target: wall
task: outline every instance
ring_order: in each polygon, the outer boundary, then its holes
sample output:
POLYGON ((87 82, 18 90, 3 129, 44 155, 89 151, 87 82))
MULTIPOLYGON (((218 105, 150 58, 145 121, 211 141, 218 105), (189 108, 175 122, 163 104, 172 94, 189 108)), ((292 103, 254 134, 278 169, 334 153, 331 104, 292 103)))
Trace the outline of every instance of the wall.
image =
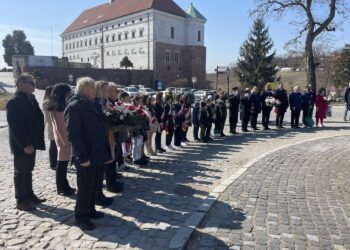
POLYGON ((63 56, 69 58, 69 61, 76 62, 89 62, 95 67, 102 68, 102 53, 104 57, 104 68, 119 68, 123 57, 128 56, 134 65, 134 69, 153 69, 153 43, 153 15, 151 10, 134 14, 107 22, 62 35, 63 51, 63 56), (103 28, 103 45, 104 51, 102 52, 102 44, 100 40, 102 36, 102 26, 103 28), (67 49, 67 44, 69 48, 74 42, 75 48, 67 49), (132 39, 132 31, 135 31, 136 36, 132 39), (140 30, 143 30, 143 36, 140 36, 140 30), (129 34, 126 40, 125 38, 125 33, 129 34), (121 40, 117 39, 119 34, 121 35, 121 40), (115 41, 111 40, 114 35, 115 37, 115 41), (94 44, 97 37, 98 43, 94 44), (83 46, 79 45, 82 41, 83 46), (87 41, 87 46, 85 45, 85 41, 87 41), (79 47, 77 49, 77 42, 79 47), (90 44, 90 39, 92 43, 90 44))
POLYGON ((44 79, 48 79, 50 84, 63 83, 69 83, 68 79, 69 75, 73 75, 74 82, 79 77, 87 76, 91 77, 96 80, 101 80, 112 81, 118 84, 123 85, 137 84, 144 85, 154 88, 154 84, 153 71, 147 70, 132 70, 110 69, 96 69, 92 68, 82 69, 67 68, 53 67, 34 67, 24 66, 24 72, 32 73, 36 70, 40 71, 44 79))

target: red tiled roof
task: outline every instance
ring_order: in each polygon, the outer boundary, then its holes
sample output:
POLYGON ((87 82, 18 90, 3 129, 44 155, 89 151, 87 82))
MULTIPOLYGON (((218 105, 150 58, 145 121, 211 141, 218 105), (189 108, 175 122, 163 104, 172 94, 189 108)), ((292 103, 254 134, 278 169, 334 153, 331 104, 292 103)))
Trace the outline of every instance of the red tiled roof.
POLYGON ((87 10, 81 13, 79 17, 63 32, 63 34, 67 33, 91 26, 111 20, 149 9, 154 9, 176 15, 186 17, 186 13, 172 0, 116 0, 112 3, 107 3, 87 10))

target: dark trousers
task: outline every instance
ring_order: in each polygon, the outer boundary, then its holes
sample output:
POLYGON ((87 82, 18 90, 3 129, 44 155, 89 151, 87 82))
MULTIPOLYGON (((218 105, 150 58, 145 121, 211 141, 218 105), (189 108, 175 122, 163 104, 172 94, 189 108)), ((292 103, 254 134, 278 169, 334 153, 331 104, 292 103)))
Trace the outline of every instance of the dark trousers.
POLYGON ((119 166, 123 164, 124 162, 123 152, 122 147, 122 143, 120 143, 116 145, 116 159, 119 166))
POLYGON ((32 186, 32 172, 34 168, 35 164, 35 161, 36 153, 29 155, 22 154, 18 155, 14 155, 14 178, 15 196, 17 203, 18 204, 30 201, 30 200, 34 195, 33 189, 32 186))
POLYGON ((210 123, 211 124, 206 127, 205 137, 206 139, 210 139, 211 135, 212 124, 210 123))
POLYGON ((117 162, 115 160, 114 162, 109 164, 105 165, 105 175, 107 189, 109 187, 113 187, 116 183, 116 166, 117 162))
POLYGON ((270 109, 265 108, 267 109, 263 109, 262 112, 262 124, 264 128, 268 128, 270 120, 271 109, 269 108, 270 109))
POLYGON ((184 129, 186 130, 182 130, 182 142, 186 142, 189 140, 187 138, 188 128, 184 129))
POLYGON ((55 141, 56 140, 52 140, 50 141, 49 150, 49 159, 50 167, 53 169, 55 169, 57 164, 57 147, 55 141))
POLYGON ((221 130, 222 132, 221 127, 221 123, 219 122, 215 122, 214 125, 215 125, 214 130, 214 134, 219 135, 221 135, 221 130))
POLYGON ((171 125, 170 125, 167 132, 166 137, 166 146, 172 145, 171 144, 174 133, 174 127, 171 125))
POLYGON ((95 199, 99 200, 98 199, 104 196, 103 191, 103 186, 104 174, 106 166, 107 165, 102 165, 104 166, 97 167, 96 174, 96 184, 95 195, 95 199))
POLYGON ((276 115, 276 126, 278 127, 282 127, 285 113, 285 111, 278 111, 276 115))
POLYGON ((157 131, 155 137, 155 144, 156 150, 160 150, 162 148, 161 145, 161 137, 162 133, 157 131))
POLYGON ((198 140, 199 138, 199 125, 194 124, 193 129, 193 136, 195 140, 198 140))
POLYGON ((180 146, 181 144, 182 139, 182 135, 183 131, 182 132, 182 127, 183 126, 179 125, 175 128, 174 137, 174 145, 176 146, 180 146))
POLYGON ((69 188, 70 188, 67 178, 67 169, 69 162, 70 161, 59 161, 57 162, 56 171, 56 186, 58 191, 65 191, 69 188))
POLYGON ((248 130, 248 122, 250 121, 244 120, 241 121, 242 127, 242 131, 244 132, 248 130))
POLYGON ((291 113, 291 127, 299 127, 299 119, 301 110, 292 110, 291 113))
POLYGON ((252 129, 256 129, 257 127, 258 113, 252 113, 251 116, 251 120, 250 118, 251 122, 251 127, 252 129))
POLYGON ((229 121, 230 125, 230 132, 235 132, 236 130, 237 125, 238 121, 238 111, 236 111, 232 110, 234 111, 230 111, 229 121))
POLYGON ((84 222, 88 221, 90 216, 95 212, 95 200, 96 180, 98 167, 95 166, 83 167, 79 165, 76 165, 77 171, 77 185, 78 189, 75 210, 75 218, 77 222, 84 222))

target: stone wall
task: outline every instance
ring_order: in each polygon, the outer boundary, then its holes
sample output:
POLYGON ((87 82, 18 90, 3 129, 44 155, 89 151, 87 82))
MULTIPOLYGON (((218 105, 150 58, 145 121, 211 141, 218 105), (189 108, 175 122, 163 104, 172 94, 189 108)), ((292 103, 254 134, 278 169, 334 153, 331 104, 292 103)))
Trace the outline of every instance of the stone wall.
POLYGON ((76 79, 80 77, 87 76, 91 77, 96 80, 101 80, 112 81, 118 84, 123 85, 128 85, 132 84, 148 86, 154 88, 154 75, 153 71, 149 70, 133 70, 111 69, 106 69, 84 68, 79 69, 73 68, 51 67, 33 67, 25 66, 23 71, 29 73, 33 73, 35 70, 40 71, 42 78, 47 79, 51 85, 58 83, 69 83, 69 76, 72 75, 73 76, 73 80, 72 84, 75 84, 76 79))
POLYGON ((207 84, 206 83, 206 47, 200 46, 184 46, 161 43, 156 43, 155 55, 155 74, 154 78, 157 80, 162 80, 168 86, 188 87, 192 87, 192 77, 195 76, 198 78, 198 82, 196 83, 195 88, 205 88, 207 84), (165 62, 165 55, 166 51, 170 51, 170 62, 165 62), (174 57, 175 52, 179 52, 180 54, 179 63, 175 62, 174 57), (179 77, 178 81, 176 81, 177 74, 179 77), (200 58, 200 62, 198 62, 198 58, 200 58))

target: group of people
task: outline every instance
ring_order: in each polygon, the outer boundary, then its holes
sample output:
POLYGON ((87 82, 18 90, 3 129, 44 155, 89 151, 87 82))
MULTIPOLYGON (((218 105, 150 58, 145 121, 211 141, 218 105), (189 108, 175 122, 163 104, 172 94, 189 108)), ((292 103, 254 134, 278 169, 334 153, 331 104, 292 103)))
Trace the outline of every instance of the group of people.
POLYGON ((116 84, 103 81, 95 81, 88 77, 79 78, 74 91, 68 84, 57 84, 46 89, 42 111, 33 94, 35 87, 32 76, 25 74, 19 76, 16 82, 17 90, 7 104, 7 118, 9 127, 10 145, 14 158, 14 167, 15 195, 17 203, 17 209, 27 211, 35 210, 35 204, 46 201, 34 195, 32 184, 32 174, 35 164, 36 150, 45 150, 44 128, 46 128, 49 145, 49 154, 50 166, 56 173, 56 187, 58 195, 71 196, 76 192, 75 223, 84 230, 93 230, 95 227, 91 220, 101 218, 105 215, 95 209, 95 205, 108 206, 113 203, 113 199, 105 196, 103 192, 104 180, 108 191, 115 193, 122 192, 124 187, 122 171, 128 170, 131 164, 141 167, 149 163, 150 157, 187 146, 189 129, 193 126, 193 140, 208 143, 216 136, 224 137, 225 120, 229 119, 231 134, 237 134, 237 125, 240 117, 243 132, 248 132, 249 121, 253 130, 257 130, 258 116, 262 112, 262 125, 265 130, 269 129, 270 117, 273 107, 276 112, 276 126, 282 129, 284 115, 289 106, 292 113, 291 124, 292 128, 299 128, 299 117, 302 110, 304 125, 308 126, 306 120, 312 116, 314 105, 316 103, 316 124, 322 127, 327 107, 324 89, 321 89, 316 96, 308 86, 302 95, 299 87, 295 87, 294 92, 288 96, 281 82, 277 90, 272 91, 270 84, 266 84, 265 89, 260 93, 257 87, 247 89, 241 94, 238 88, 233 88, 231 95, 223 92, 197 102, 192 106, 187 95, 166 94, 159 92, 154 96, 139 96, 132 98, 125 92, 119 91, 116 84), (139 126, 112 130, 107 118, 110 111, 126 105, 132 105, 145 114, 144 122, 139 126), (70 185, 67 176, 67 169, 70 163, 75 165, 77 178, 77 190, 70 185), (165 146, 163 147, 162 135, 165 135, 165 146), (269 98, 275 102, 265 101, 269 98))

